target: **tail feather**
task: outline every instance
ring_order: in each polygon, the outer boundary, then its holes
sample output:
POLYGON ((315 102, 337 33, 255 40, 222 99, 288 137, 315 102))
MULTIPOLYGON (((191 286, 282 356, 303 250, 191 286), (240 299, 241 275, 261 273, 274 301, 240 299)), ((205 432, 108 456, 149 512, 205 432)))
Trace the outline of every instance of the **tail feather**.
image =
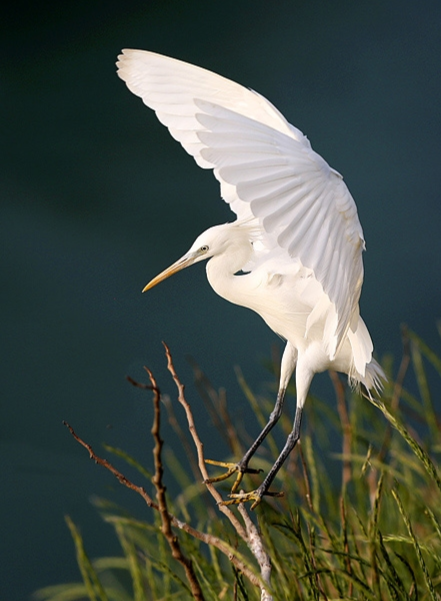
POLYGON ((384 384, 387 380, 386 374, 380 365, 375 359, 371 359, 370 363, 367 364, 365 370, 365 375, 362 376, 354 370, 348 377, 351 386, 355 388, 362 384, 363 384, 366 389, 369 396, 371 396, 371 390, 374 390, 379 396, 384 388, 384 384))
POLYGON ((352 350, 352 357, 355 369, 361 377, 364 377, 366 368, 372 358, 373 344, 367 328, 360 315, 358 319, 358 326, 354 333, 350 328, 348 331, 348 337, 352 350))

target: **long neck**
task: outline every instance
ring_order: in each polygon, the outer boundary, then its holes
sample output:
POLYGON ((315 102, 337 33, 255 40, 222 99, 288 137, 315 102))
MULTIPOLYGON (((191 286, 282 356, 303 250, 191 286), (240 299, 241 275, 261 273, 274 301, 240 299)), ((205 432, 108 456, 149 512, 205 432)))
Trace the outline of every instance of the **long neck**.
POLYGON ((211 258, 206 265, 207 277, 210 284, 217 294, 235 304, 242 304, 241 299, 241 294, 243 279, 247 276, 235 276, 234 274, 241 270, 250 259, 253 251, 252 246, 248 239, 240 240, 232 242, 224 252, 211 258))

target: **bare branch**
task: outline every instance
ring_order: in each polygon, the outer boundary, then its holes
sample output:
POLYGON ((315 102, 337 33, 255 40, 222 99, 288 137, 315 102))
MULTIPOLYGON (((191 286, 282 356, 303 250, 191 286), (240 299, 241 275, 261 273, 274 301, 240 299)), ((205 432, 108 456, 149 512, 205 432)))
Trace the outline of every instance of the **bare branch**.
POLYGON ((199 469, 207 489, 217 503, 219 509, 230 521, 240 538, 247 543, 247 533, 234 514, 227 506, 223 505, 223 498, 214 486, 208 481, 209 477, 206 467, 203 449, 203 444, 200 439, 195 426, 194 419, 190 406, 186 400, 184 394, 185 387, 180 381, 174 367, 170 351, 167 345, 163 343, 165 348, 167 360, 167 367, 173 378, 178 390, 178 400, 184 408, 190 432, 194 441, 197 451, 199 469))
POLYGON ((162 395, 161 399, 166 408, 169 423, 176 434, 177 435, 184 450, 185 455, 189 462, 195 480, 199 479, 199 472, 196 455, 189 439, 181 427, 174 411, 173 405, 168 395, 162 395))
POLYGON ((162 480, 163 474, 163 468, 161 454, 163 442, 160 436, 160 393, 155 380, 151 371, 145 368, 149 376, 153 392, 154 418, 153 424, 151 432, 155 442, 155 446, 153 451, 155 471, 152 481, 156 489, 156 493, 162 524, 162 532, 170 547, 173 557, 183 566, 193 597, 199 601, 204 601, 204 597, 198 580, 194 570, 192 561, 185 556, 181 549, 178 539, 171 529, 171 517, 168 511, 165 492, 166 490, 162 480))
POLYGON ((257 584, 261 590, 261 601, 272 601, 272 597, 265 587, 270 584, 271 570, 271 564, 270 559, 264 548, 263 541, 257 528, 250 518, 244 504, 239 504, 238 509, 244 521, 246 531, 241 525, 234 514, 227 506, 223 505, 223 499, 212 484, 208 480, 209 476, 206 467, 203 450, 203 445, 197 432, 191 408, 184 396, 184 386, 180 381, 175 370, 169 348, 163 343, 166 351, 167 361, 167 366, 174 380, 178 390, 178 399, 185 410, 190 431, 194 441, 197 450, 199 467, 203 478, 209 492, 217 502, 220 511, 226 515, 232 524, 238 534, 247 545, 256 559, 260 567, 262 581, 257 579, 257 584))
POLYGON ((196 387, 210 416, 212 422, 230 449, 233 455, 240 455, 244 453, 236 431, 232 424, 227 409, 227 403, 226 394, 224 389, 216 390, 209 379, 192 357, 188 357, 189 361, 193 369, 196 387))
MULTIPOLYGON (((178 528, 193 537, 208 545, 212 545, 225 555, 238 571, 242 572, 247 579, 256 587, 260 587, 260 581, 253 571, 249 569, 246 562, 236 550, 223 540, 211 534, 200 531, 180 520, 169 512, 169 518, 172 526, 178 528)), ((144 500, 148 506, 155 510, 159 511, 159 505, 149 496, 144 487, 136 485, 114 467, 111 463, 97 455, 91 446, 82 439, 66 421, 62 422, 69 430, 74 439, 89 452, 90 458, 96 463, 111 472, 118 480, 122 484, 128 488, 138 493, 144 500)), ((151 390, 152 387, 135 381, 130 378, 127 378, 133 385, 146 390, 151 390)))
POLYGON ((94 460, 98 464, 110 471, 119 481, 122 484, 128 488, 138 493, 144 500, 149 507, 159 510, 158 506, 148 494, 143 486, 138 486, 133 483, 120 472, 111 464, 106 460, 96 455, 91 446, 80 438, 76 433, 70 424, 63 420, 63 424, 67 427, 74 438, 78 443, 88 450, 90 458, 94 460))
MULTIPOLYGON (((245 505, 241 503, 238 506, 238 510, 244 521, 248 537, 248 546, 259 564, 262 578, 264 584, 270 585, 271 571, 272 569, 270 557, 266 552, 263 543, 260 533, 257 527, 251 519, 246 509, 245 505)), ((261 589, 261 601, 273 601, 273 597, 262 584, 261 589)))

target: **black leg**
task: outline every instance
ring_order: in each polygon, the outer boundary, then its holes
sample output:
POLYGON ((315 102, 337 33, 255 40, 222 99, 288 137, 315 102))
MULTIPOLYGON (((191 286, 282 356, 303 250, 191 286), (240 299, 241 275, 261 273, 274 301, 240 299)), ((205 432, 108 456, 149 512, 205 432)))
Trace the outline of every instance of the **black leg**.
MULTIPOLYGON (((210 464, 222 467, 227 468, 227 472, 219 476, 207 479, 207 482, 217 482, 225 480, 235 473, 237 474, 236 480, 232 487, 232 493, 235 493, 241 483, 244 473, 257 473, 262 470, 252 469, 248 467, 249 462, 267 435, 272 429, 279 419, 281 415, 283 407, 286 390, 292 374, 296 366, 298 355, 297 349, 289 342, 287 342, 282 358, 279 390, 274 408, 269 417, 268 422, 252 445, 238 463, 232 463, 215 461, 206 459, 205 461, 210 464)), ((233 494, 232 496, 238 496, 233 494)))
MULTIPOLYGON (((297 364, 296 379, 297 399, 296 411, 292 430, 286 442, 284 447, 273 466, 261 485, 255 490, 249 493, 243 492, 230 494, 230 500, 225 502, 225 504, 236 504, 249 501, 253 501, 252 510, 258 505, 264 495, 271 496, 280 496, 284 493, 270 492, 269 488, 278 472, 288 456, 295 446, 300 437, 300 431, 303 409, 311 381, 314 374, 307 362, 298 361, 297 364)), ((297 355, 297 351, 292 347, 288 347, 288 365, 294 366, 297 355)), ((277 420, 274 417, 272 426, 269 422, 263 432, 267 433, 277 420)), ((236 490, 241 479, 238 478, 233 488, 236 490)), ((283 399, 281 397, 279 407, 280 411, 283 403, 283 399)), ((248 458, 247 453, 244 458, 248 458)))
POLYGON ((297 407, 293 427, 293 429, 288 437, 284 447, 276 461, 264 480, 263 482, 256 491, 257 495, 261 497, 267 494, 269 488, 277 473, 300 438, 300 429, 303 410, 303 407, 297 407))
POLYGON ((204 460, 209 464, 227 468, 226 472, 220 476, 209 478, 206 482, 217 482, 225 480, 235 473, 238 474, 230 492, 235 493, 241 483, 244 473, 252 473, 257 474, 262 470, 253 469, 248 467, 248 463, 267 435, 277 422, 281 415, 283 406, 286 389, 280 389, 277 398, 274 408, 270 415, 268 422, 252 445, 238 463, 232 463, 216 461, 208 459, 204 460))
POLYGON ((268 422, 252 445, 242 458, 238 463, 239 470, 245 472, 250 460, 265 438, 275 425, 281 416, 283 407, 286 389, 279 390, 274 408, 269 417, 268 422))

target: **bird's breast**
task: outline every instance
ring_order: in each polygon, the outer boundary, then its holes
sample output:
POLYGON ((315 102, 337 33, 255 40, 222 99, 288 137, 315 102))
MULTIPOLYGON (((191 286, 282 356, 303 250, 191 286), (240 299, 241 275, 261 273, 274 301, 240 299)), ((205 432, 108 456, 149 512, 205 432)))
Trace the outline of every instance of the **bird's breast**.
POLYGON ((280 336, 289 341, 301 354, 309 353, 315 371, 322 371, 330 367, 328 331, 333 315, 333 305, 310 270, 303 267, 278 271, 261 266, 246 274, 238 275, 218 269, 210 269, 207 264, 207 274, 210 284, 217 294, 230 302, 250 309, 259 314, 269 327, 280 336))

